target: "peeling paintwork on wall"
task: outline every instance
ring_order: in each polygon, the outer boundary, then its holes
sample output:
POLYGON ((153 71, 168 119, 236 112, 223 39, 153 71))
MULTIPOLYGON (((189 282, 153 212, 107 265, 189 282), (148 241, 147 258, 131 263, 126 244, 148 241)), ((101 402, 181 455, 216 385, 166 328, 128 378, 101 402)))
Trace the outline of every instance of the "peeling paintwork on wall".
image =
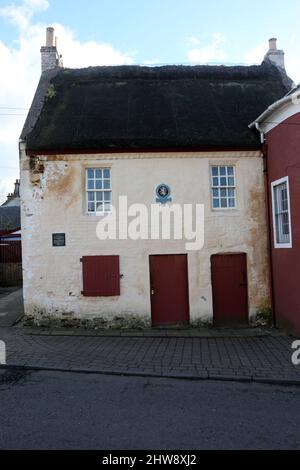
POLYGON ((249 225, 248 240, 248 244, 253 250, 252 256, 249 259, 249 273, 250 277, 249 290, 249 294, 255 307, 256 307, 251 316, 255 317, 256 312, 260 311, 261 305, 266 305, 270 308, 269 266, 268 253, 267 228, 266 209, 264 203, 262 206, 262 201, 265 201, 263 174, 260 174, 249 192, 248 215, 249 225))
POLYGON ((31 313, 26 313, 24 320, 25 326, 34 326, 48 328, 59 328, 66 327, 75 328, 98 329, 144 329, 152 327, 148 317, 142 317, 133 315, 127 312, 108 318, 104 316, 80 318, 76 317, 73 312, 60 311, 59 313, 56 311, 50 311, 42 310, 36 306, 32 306, 28 309, 31 313))
POLYGON ((262 159, 259 153, 248 154, 233 153, 220 154, 216 153, 185 155, 152 155, 140 154, 141 158, 123 155, 118 158, 107 155, 42 156, 38 160, 43 167, 38 184, 32 184, 32 171, 23 147, 21 154, 21 164, 24 284, 25 310, 27 316, 36 320, 48 318, 93 322, 100 318, 108 325, 115 324, 115 318, 125 318, 128 325, 133 317, 150 325, 151 318, 149 268, 149 254, 186 254, 185 241, 99 241, 96 236, 96 226, 99 218, 86 214, 85 205, 84 176, 86 166, 110 166, 112 176, 113 202, 116 206, 118 196, 127 194, 129 204, 138 202, 150 206, 155 197, 155 188, 163 181, 171 187, 175 203, 205 203, 205 243, 203 251, 188 253, 190 312, 191 324, 211 324, 213 319, 210 261, 212 254, 244 252, 248 258, 249 304, 249 318, 254 319, 261 302, 269 302, 268 266, 263 171, 262 159), (120 270, 124 277, 121 281, 121 296, 112 298, 87 298, 82 296, 82 268, 80 259, 83 255, 120 255, 120 270), (237 179, 238 209, 230 211, 211 211, 210 164, 236 164, 237 179), (52 247, 52 233, 66 233, 66 246, 58 248, 52 247))

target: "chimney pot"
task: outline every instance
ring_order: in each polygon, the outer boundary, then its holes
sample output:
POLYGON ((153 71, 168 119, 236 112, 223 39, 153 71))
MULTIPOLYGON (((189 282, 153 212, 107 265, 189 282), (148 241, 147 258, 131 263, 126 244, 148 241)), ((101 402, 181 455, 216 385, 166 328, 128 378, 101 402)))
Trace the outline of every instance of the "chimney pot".
POLYGON ((47 27, 46 32, 46 47, 55 47, 54 44, 54 28, 52 27, 47 27))
POLYGON ((277 50, 277 38, 272 38, 270 39, 269 40, 269 50, 277 50))
POLYGON ((16 179, 14 192, 13 195, 17 197, 19 197, 20 187, 20 180, 16 179))

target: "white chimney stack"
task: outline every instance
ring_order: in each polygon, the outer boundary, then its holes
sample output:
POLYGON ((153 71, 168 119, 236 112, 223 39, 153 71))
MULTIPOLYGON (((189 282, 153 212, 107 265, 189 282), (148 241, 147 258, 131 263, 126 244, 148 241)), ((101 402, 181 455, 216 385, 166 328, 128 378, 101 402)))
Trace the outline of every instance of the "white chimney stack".
POLYGON ((54 35, 54 28, 49 26, 46 30, 46 45, 41 48, 41 57, 42 73, 48 70, 54 69, 57 67, 63 67, 61 55, 60 57, 57 50, 57 41, 54 35))
POLYGON ((277 66, 285 70, 285 54, 283 50, 278 50, 277 47, 277 38, 271 38, 269 41, 269 50, 265 56, 265 60, 268 60, 277 66))

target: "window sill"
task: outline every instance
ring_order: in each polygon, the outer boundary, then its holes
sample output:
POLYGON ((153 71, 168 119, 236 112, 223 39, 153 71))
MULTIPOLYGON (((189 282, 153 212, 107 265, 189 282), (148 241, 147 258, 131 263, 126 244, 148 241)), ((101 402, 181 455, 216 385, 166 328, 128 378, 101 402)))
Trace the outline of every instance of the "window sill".
POLYGON ((290 244, 276 244, 274 247, 274 249, 291 249, 294 247, 290 244))
POLYGON ((104 217, 108 215, 111 215, 112 213, 112 211, 108 211, 110 212, 99 213, 101 212, 96 213, 94 212, 85 212, 85 215, 89 217, 100 218, 104 217))
POLYGON ((240 210, 237 208, 211 208, 211 212, 220 212, 224 213, 229 212, 237 212, 240 210))

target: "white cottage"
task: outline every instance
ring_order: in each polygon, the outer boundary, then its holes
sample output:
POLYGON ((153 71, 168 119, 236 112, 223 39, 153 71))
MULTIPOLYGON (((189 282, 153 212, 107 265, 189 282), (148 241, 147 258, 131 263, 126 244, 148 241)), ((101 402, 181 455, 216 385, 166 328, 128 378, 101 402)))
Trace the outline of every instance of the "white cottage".
POLYGON ((264 159, 259 138, 248 126, 267 106, 287 93, 292 85, 283 68, 274 64, 271 50, 260 67, 194 66, 141 67, 137 66, 98 67, 76 70, 62 68, 53 39, 53 31, 48 29, 47 48, 42 48, 43 72, 20 141, 23 255, 25 312, 28 318, 38 324, 61 324, 101 326, 159 326, 208 323, 245 325, 270 304, 267 229, 265 207, 264 159), (193 226, 188 224, 188 217, 193 213, 193 226))

